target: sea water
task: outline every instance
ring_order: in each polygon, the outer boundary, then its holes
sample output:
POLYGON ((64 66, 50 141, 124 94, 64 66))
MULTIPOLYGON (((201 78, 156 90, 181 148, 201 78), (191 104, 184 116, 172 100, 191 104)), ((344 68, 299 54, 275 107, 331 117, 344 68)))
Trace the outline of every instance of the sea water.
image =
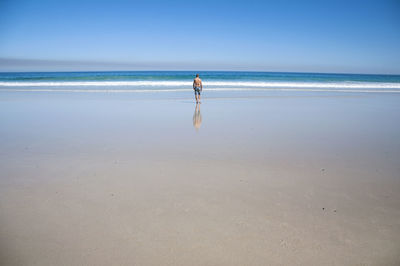
MULTIPOLYGON (((115 71, 111 72, 52 72, 0 73, 0 91, 65 92, 183 92, 191 91, 193 79, 197 72, 187 71, 115 71)), ((331 92, 384 92, 395 93, 400 92, 400 75, 341 74, 309 73, 253 72, 200 71, 199 74, 203 81, 204 91, 228 92, 233 91, 249 92, 254 91, 295 91, 300 92, 304 91, 331 92)))

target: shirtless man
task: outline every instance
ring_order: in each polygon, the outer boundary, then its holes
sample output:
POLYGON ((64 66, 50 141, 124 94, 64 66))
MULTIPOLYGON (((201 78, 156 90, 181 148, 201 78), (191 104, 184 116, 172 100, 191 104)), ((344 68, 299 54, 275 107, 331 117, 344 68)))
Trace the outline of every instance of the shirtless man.
POLYGON ((202 92, 202 88, 203 88, 201 79, 199 78, 199 74, 196 74, 196 77, 193 82, 193 87, 195 95, 196 103, 199 103, 200 101, 200 93, 202 92))

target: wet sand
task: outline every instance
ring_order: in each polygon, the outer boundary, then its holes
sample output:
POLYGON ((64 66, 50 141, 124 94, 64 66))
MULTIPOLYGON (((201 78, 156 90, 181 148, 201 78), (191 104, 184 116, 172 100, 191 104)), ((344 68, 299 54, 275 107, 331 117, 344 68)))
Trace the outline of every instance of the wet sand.
POLYGON ((56 93, 0 92, 0 261, 2 265, 400 265, 400 94, 359 93, 259 92, 253 95, 207 93, 198 111, 191 96, 184 93, 168 94, 56 93))

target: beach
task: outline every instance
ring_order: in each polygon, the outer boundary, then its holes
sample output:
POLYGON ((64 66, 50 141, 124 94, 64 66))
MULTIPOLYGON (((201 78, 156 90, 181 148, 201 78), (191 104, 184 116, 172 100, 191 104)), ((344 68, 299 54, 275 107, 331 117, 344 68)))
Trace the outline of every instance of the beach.
POLYGON ((400 93, 381 89, 365 88, 361 91, 320 90, 211 90, 204 89, 201 103, 197 110, 191 90, 133 92, 129 91, 84 91, 88 87, 77 87, 76 91, 51 91, 48 86, 40 86, 24 91, 24 86, 0 90, 0 170, 0 260, 2 265, 400 265, 400 93))

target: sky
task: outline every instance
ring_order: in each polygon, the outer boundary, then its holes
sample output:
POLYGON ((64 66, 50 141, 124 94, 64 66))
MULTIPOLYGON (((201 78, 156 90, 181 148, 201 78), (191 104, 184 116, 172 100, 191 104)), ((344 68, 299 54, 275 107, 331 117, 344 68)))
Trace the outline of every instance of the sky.
POLYGON ((251 1, 206 1, 129 1, 115 0, 109 1, 59 0, 0 0, 0 71, 76 71, 101 70, 221 70, 357 73, 400 74, 400 0, 328 1, 251 1))

